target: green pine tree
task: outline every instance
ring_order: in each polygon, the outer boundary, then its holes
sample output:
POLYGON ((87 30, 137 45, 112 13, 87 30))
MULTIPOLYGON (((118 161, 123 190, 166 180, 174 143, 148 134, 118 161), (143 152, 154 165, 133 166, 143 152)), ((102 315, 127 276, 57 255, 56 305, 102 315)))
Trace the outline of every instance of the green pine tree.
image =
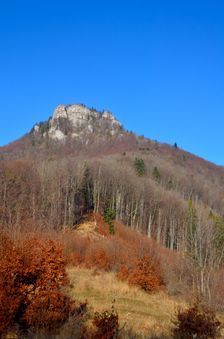
POLYGON ((146 171, 146 167, 143 159, 135 158, 134 165, 136 172, 138 176, 142 176, 144 175, 146 171))
POLYGON ((108 223, 109 227, 109 231, 110 235, 114 235, 115 233, 114 222, 113 222, 116 216, 116 211, 113 209, 108 207, 104 212, 104 220, 108 223))

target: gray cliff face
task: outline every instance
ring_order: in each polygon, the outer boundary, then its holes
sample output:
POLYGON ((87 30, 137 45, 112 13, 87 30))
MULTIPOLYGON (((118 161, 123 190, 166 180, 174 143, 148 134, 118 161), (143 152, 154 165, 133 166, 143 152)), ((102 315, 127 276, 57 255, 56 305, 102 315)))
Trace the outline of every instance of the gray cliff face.
MULTIPOLYGON (((65 140, 69 137, 74 138, 80 138, 85 139, 92 134, 102 136, 112 136, 117 135, 122 133, 122 127, 119 121, 118 122, 111 113, 107 111, 102 112, 98 112, 83 105, 77 104, 71 105, 59 105, 55 110, 51 119, 48 121, 47 126, 44 130, 44 137, 47 133, 49 138, 57 140, 65 140)), ((38 124, 34 126, 34 133, 40 133, 41 127, 43 131, 43 127, 38 124)))

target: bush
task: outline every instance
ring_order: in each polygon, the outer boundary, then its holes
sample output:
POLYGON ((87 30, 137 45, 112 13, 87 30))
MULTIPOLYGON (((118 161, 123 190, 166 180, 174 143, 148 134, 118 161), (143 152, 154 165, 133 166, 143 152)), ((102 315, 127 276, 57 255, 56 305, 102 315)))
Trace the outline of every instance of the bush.
POLYGON ((94 247, 88 251, 85 259, 86 267, 91 268, 96 267, 103 270, 107 271, 111 268, 110 265, 110 259, 105 250, 101 248, 94 248, 94 247))
MULTIPOLYGON (((68 321, 61 327, 59 334, 56 338, 59 339, 72 339, 76 338, 83 339, 89 339, 91 338, 91 334, 88 327, 87 326, 87 322, 90 318, 90 314, 88 313, 87 302, 84 302, 79 305, 75 310, 72 315, 74 316, 70 317, 69 317, 68 321)), ((51 339, 55 339, 55 336, 54 338, 51 339)))
POLYGON ((53 331, 57 328, 61 327, 65 323, 69 316, 71 311, 71 306, 69 298, 68 298, 57 291, 41 291, 36 298, 33 298, 32 302, 27 305, 23 318, 28 326, 33 328, 37 330, 44 328, 49 331, 53 331))
POLYGON ((159 263, 158 262, 156 266, 153 262, 150 257, 145 255, 143 258, 139 258, 136 263, 136 264, 130 274, 128 279, 128 283, 140 286, 142 289, 148 292, 158 291, 161 287, 165 286, 164 282, 162 278, 160 270, 159 263))
POLYGON ((108 230, 105 233, 106 223, 102 216, 95 214, 93 219, 97 220, 97 225, 98 237, 87 238, 75 235, 69 237, 65 242, 65 248, 69 249, 66 254, 68 263, 76 266, 81 265, 88 268, 97 268, 106 271, 115 271, 119 279, 128 281, 131 285, 137 285, 148 292, 153 292, 164 288, 165 284, 163 276, 163 271, 161 267, 159 253, 160 250, 158 245, 150 239, 144 236, 139 234, 120 223, 115 221, 116 228, 116 232, 114 236, 110 238, 108 230))
POLYGON ((177 313, 177 319, 173 321, 175 326, 173 332, 175 338, 181 339, 196 338, 201 339, 205 339, 212 338, 210 339, 218 338, 221 324, 216 318, 214 313, 212 311, 201 308, 197 301, 193 306, 183 311, 179 310, 177 313))
POLYGON ((149 256, 145 255, 142 257, 140 257, 134 261, 131 267, 129 269, 125 264, 121 265, 120 269, 117 275, 121 280, 128 280, 129 284, 138 286, 142 289, 148 292, 153 292, 157 291, 165 286, 162 276, 160 267, 159 262, 154 262, 149 256))
POLYGON ((13 242, 9 237, 2 235, 0 239, 0 334, 5 332, 11 327, 17 324, 23 329, 33 328, 33 330, 37 330, 41 329, 50 330, 54 329, 66 321, 74 309, 75 305, 71 303, 69 298, 65 296, 60 292, 60 288, 68 283, 67 275, 65 269, 65 263, 63 258, 62 249, 60 245, 48 240, 31 239, 18 243, 13 242))
POLYGON ((112 310, 110 311, 105 311, 101 313, 99 312, 95 312, 93 320, 93 324, 96 328, 96 332, 92 335, 91 339, 113 339, 118 338, 119 330, 119 326, 118 315, 116 311, 114 310, 114 306, 112 306, 112 310))

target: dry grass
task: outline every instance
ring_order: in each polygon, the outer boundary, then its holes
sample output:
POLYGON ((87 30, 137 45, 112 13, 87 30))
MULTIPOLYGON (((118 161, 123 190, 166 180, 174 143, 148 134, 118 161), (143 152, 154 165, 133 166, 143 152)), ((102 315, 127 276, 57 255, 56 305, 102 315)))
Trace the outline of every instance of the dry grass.
POLYGON ((171 319, 178 308, 187 306, 181 301, 175 298, 171 298, 164 293, 149 294, 141 290, 137 287, 129 286, 126 282, 118 281, 116 278, 114 273, 108 273, 80 268, 69 268, 69 274, 71 281, 71 286, 69 290, 69 295, 73 298, 81 301, 88 300, 90 306, 96 311, 101 311, 106 309, 110 309, 114 299, 115 301, 115 307, 118 312, 121 327, 126 323, 126 328, 132 328, 135 333, 146 335, 164 335, 169 336, 171 329, 171 319))
POLYGON ((86 221, 80 224, 79 224, 75 231, 78 235, 86 237, 87 235, 90 239, 97 240, 103 238, 97 231, 97 225, 96 221, 86 221))

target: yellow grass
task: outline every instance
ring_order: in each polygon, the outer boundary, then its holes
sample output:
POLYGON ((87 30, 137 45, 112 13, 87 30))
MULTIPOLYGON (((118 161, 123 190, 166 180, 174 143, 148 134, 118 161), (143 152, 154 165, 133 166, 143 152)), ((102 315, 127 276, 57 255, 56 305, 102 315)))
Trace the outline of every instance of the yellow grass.
POLYGON ((133 287, 124 282, 118 281, 114 273, 108 273, 80 268, 69 268, 69 274, 71 282, 71 286, 68 293, 73 298, 77 300, 83 301, 87 299, 90 307, 92 307, 94 311, 110 310, 114 299, 115 301, 115 307, 119 315, 119 319, 121 327, 126 323, 126 328, 132 328, 135 333, 146 335, 170 335, 172 326, 171 319, 179 307, 185 307, 186 305, 181 301, 176 298, 169 297, 168 295, 163 292, 155 294, 149 294, 141 290, 137 287, 133 287))
POLYGON ((87 236, 87 235, 91 238, 100 238, 100 235, 96 232, 96 228, 97 226, 96 222, 92 221, 87 221, 80 224, 79 225, 75 231, 76 232, 80 235, 83 236, 87 236))

